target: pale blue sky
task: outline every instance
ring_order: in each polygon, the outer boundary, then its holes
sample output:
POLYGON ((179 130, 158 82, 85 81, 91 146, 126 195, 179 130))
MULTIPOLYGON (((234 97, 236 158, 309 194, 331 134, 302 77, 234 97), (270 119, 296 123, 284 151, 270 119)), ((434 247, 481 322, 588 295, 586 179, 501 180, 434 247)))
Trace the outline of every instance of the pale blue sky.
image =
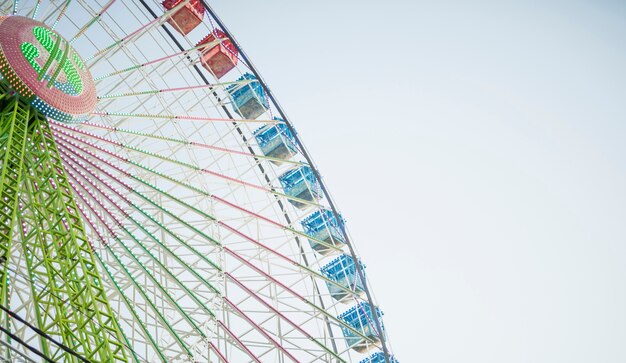
POLYGON ((348 223, 349 228, 366 265, 388 329, 393 348, 401 362, 498 362, 626 362, 626 69, 626 2, 622 1, 335 1, 217 0, 211 2, 262 73, 291 118, 321 170, 348 223))

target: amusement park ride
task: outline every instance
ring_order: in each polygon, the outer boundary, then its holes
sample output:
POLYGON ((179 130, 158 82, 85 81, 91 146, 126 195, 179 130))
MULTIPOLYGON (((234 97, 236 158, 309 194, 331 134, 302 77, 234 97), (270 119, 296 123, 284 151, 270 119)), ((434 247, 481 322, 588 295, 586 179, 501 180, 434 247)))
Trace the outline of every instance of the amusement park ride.
POLYGON ((0 9, 0 362, 319 362, 395 363, 379 310, 366 280, 365 269, 346 231, 344 223, 300 137, 251 62, 206 1, 198 0, 16 0, 2 2, 0 9))

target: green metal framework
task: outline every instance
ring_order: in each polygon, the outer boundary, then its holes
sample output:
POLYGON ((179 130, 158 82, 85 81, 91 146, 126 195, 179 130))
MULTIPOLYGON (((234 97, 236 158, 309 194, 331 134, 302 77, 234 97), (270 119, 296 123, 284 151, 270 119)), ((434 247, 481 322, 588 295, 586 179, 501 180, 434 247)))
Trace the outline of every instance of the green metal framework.
MULTIPOLYGON (((20 244, 31 285, 32 302, 37 327, 47 335, 59 341, 90 361, 99 362, 128 361, 123 334, 108 302, 91 245, 88 240, 53 136, 46 118, 22 98, 5 90, 0 92, 0 263, 0 305, 10 308, 11 288, 11 277, 10 255, 15 244, 20 244)), ((76 362, 76 358, 41 336, 39 349, 53 361, 76 362)), ((4 327, 11 327, 10 317, 2 313, 1 320, 4 327)))

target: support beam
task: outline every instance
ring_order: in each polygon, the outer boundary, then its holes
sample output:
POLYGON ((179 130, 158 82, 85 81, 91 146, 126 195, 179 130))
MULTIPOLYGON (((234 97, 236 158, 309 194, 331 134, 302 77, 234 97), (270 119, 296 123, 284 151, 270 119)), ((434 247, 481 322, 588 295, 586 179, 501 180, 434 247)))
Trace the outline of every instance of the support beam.
MULTIPOLYGON (((0 305, 10 306, 10 280, 9 269, 11 248, 14 243, 20 243, 25 256, 23 266, 10 266, 26 273, 32 281, 31 290, 36 326, 47 335, 59 341, 89 361, 106 362, 128 362, 127 350, 121 330, 108 301, 93 252, 89 242, 47 118, 18 96, 7 92, 0 92, 0 260, 0 305)), ((55 362, 78 362, 77 358, 44 339, 39 339, 41 353, 55 362)), ((9 317, 3 313, 0 317, 0 324, 9 331, 11 326, 9 317)), ((11 340, 4 334, 1 339, 11 345, 11 340)))

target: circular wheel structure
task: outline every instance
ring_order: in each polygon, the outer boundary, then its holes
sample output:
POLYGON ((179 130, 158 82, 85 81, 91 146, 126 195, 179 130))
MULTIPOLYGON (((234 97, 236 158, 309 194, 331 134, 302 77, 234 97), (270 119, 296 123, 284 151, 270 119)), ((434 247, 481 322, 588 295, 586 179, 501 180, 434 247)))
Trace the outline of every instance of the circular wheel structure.
POLYGON ((358 259, 343 222, 297 132, 254 67, 207 2, 199 0, 28 0, 11 0, 0 5, 0 158, 2 178, 0 188, 0 361, 99 362, 395 362, 383 326, 382 313, 368 288, 364 263, 358 259))

